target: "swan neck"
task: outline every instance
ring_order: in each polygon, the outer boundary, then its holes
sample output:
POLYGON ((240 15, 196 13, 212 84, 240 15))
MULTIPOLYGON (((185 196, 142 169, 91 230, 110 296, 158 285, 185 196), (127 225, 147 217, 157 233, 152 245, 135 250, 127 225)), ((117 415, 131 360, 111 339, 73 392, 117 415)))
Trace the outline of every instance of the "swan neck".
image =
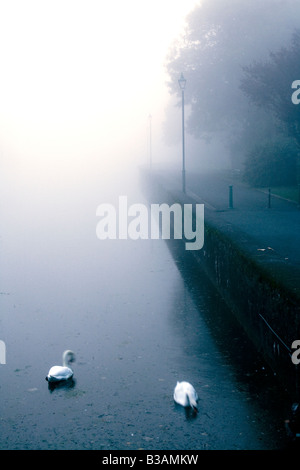
POLYGON ((73 358, 74 354, 72 351, 71 351, 68 350, 63 353, 63 357, 62 359, 63 365, 64 367, 68 367, 69 365, 70 360, 73 358))

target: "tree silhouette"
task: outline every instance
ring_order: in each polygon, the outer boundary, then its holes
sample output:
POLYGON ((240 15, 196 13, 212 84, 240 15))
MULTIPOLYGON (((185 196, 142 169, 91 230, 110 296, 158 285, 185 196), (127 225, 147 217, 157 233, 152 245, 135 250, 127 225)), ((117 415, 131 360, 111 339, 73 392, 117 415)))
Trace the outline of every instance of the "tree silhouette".
POLYGON ((293 90, 292 85, 295 81, 300 80, 300 30, 297 30, 293 35, 290 48, 281 48, 279 51, 270 53, 268 62, 255 62, 251 65, 244 68, 244 77, 242 78, 240 87, 247 97, 256 105, 269 111, 284 124, 289 135, 294 138, 300 148, 300 105, 294 104, 292 100, 293 90))
MULTIPOLYGON (((273 122, 279 119, 284 122, 289 134, 298 139, 298 117, 300 108, 292 103, 291 98, 293 91, 290 86, 294 80, 300 79, 300 68, 299 52, 294 60, 290 58, 290 45, 291 32, 299 25, 300 3, 290 0, 251 0, 231 0, 227 2, 223 0, 204 0, 187 16, 185 33, 170 48, 166 63, 169 80, 170 93, 178 97, 178 105, 181 105, 178 79, 182 71, 187 81, 185 100, 188 110, 186 122, 187 132, 195 137, 210 141, 218 137, 230 151, 235 164, 240 165, 255 140, 261 139, 262 129, 270 129, 270 133, 278 134, 273 122), (269 51, 276 51, 283 45, 287 47, 281 52, 269 55, 269 51)), ((296 33, 293 39, 295 48, 300 52, 299 39, 296 33)))
MULTIPOLYGON (((290 0, 283 2, 279 0, 252 0, 232 0, 225 5, 223 0, 204 0, 201 5, 197 7, 188 15, 184 35, 177 39, 170 50, 166 62, 166 66, 169 77, 169 87, 171 94, 178 94, 179 98, 178 79, 182 71, 187 81, 185 96, 186 102, 190 107, 190 113, 188 123, 188 131, 196 137, 202 137, 219 131, 224 132, 237 133, 241 126, 242 121, 247 118, 248 100, 240 88, 240 81, 244 75, 244 68, 251 62, 267 59, 270 50, 274 50, 290 41, 290 31, 298 24, 296 18, 300 13, 300 5, 290 0)), ((265 88, 260 91, 265 94, 265 88)), ((292 79, 297 79, 297 74, 292 79)))

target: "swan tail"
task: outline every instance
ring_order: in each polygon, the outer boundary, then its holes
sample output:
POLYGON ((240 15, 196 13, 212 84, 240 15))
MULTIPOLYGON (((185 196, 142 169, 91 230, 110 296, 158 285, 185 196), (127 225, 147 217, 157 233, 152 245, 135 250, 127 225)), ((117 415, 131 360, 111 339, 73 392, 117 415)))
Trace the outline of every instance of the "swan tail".
POLYGON ((198 407, 196 399, 189 394, 187 394, 189 403, 190 403, 191 408, 192 406, 193 411, 197 413, 198 411, 198 407))

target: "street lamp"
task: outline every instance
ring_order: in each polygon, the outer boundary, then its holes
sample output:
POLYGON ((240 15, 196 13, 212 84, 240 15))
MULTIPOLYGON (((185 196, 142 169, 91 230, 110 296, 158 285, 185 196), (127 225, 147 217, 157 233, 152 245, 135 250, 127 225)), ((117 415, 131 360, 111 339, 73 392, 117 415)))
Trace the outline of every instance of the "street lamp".
POLYGON ((182 189, 184 194, 186 192, 185 187, 185 145, 184 124, 184 92, 186 84, 186 80, 181 72, 181 76, 179 80, 178 79, 179 86, 182 92, 182 189))

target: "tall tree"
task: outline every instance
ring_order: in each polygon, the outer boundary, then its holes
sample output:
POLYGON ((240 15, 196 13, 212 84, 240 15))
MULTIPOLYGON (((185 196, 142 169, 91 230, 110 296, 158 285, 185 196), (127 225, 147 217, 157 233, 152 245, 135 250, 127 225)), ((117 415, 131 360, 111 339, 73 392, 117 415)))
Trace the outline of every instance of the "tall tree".
POLYGON ((187 81, 185 96, 190 111, 186 130, 198 138, 213 137, 216 132, 223 134, 227 143, 235 142, 247 124, 249 108, 249 99, 240 88, 240 81, 243 75, 243 68, 254 61, 264 60, 268 55, 270 50, 276 50, 282 45, 287 45, 292 32, 297 25, 300 14, 300 3, 293 0, 232 0, 228 1, 220 0, 203 0, 201 4, 192 11, 187 18, 185 33, 173 45, 169 52, 166 65, 170 79, 169 81, 170 93, 179 95, 178 79, 182 71, 187 81))
POLYGON ((297 99, 293 104, 292 97, 295 93, 292 84, 300 79, 300 30, 297 30, 293 35, 290 47, 281 48, 279 51, 270 53, 268 61, 262 62, 255 62, 251 65, 244 68, 244 76, 241 81, 241 89, 250 100, 256 105, 269 111, 284 124, 289 135, 294 138, 298 145, 300 151, 300 105, 297 105, 297 99))

